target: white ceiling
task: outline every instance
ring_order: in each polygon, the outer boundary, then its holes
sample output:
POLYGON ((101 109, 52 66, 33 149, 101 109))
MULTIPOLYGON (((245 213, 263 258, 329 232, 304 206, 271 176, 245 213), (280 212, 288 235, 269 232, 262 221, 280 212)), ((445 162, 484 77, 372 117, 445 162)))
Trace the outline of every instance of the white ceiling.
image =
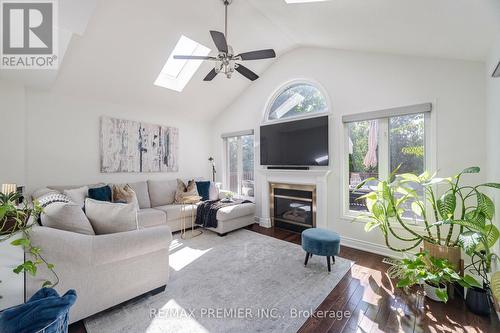
MULTIPOLYGON (((201 81, 211 68, 210 63, 204 63, 181 94, 153 84, 171 51, 182 34, 214 49, 208 30, 223 30, 223 8, 221 0, 99 0, 90 20, 60 18, 62 22, 75 22, 74 32, 82 33, 88 20, 85 32, 81 35, 73 35, 56 78, 53 72, 49 80, 40 81, 51 85, 54 91, 102 101, 124 104, 157 106, 166 112, 177 112, 200 118, 208 118, 218 113, 247 88, 250 82, 237 74, 229 81, 220 75, 210 83, 201 81)), ((288 5, 282 0, 234 0, 229 9, 229 43, 239 52, 272 47, 280 54, 301 45, 407 54, 479 61, 484 61, 495 35, 500 29, 500 0, 334 0, 309 4, 288 5)), ((246 65, 257 73, 265 75, 265 70, 274 60, 246 62, 246 65)), ((30 86, 39 81, 25 74, 11 72, 8 77, 16 76, 30 86)), ((82 12, 81 0, 71 0, 74 4, 73 16, 82 12)), ((7 77, 3 70, 0 76, 7 77)))

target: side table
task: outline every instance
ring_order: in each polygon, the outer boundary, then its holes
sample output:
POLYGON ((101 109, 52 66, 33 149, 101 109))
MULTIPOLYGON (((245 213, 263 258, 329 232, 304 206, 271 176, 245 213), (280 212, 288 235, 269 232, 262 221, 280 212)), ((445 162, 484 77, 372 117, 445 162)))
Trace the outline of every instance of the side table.
POLYGON ((182 199, 181 206, 181 218, 182 222, 181 237, 183 239, 190 239, 198 236, 202 234, 202 230, 198 229, 194 229, 195 216, 196 212, 196 208, 192 208, 191 206, 199 202, 202 198, 198 196, 189 196, 182 199), (190 208, 190 212, 187 211, 188 206, 190 208))

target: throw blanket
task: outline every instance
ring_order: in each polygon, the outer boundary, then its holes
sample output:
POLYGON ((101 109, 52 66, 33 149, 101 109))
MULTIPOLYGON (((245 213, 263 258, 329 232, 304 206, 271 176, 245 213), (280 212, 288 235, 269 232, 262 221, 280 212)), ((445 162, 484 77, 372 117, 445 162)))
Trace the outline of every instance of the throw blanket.
MULTIPOLYGON (((42 288, 37 292, 24 304, 9 308, 0 313, 0 332, 5 333, 28 333, 37 332, 53 322, 58 318, 67 314, 71 306, 75 303, 77 297, 75 290, 70 290, 61 297, 54 289, 48 288, 42 288)), ((55 329, 57 327, 52 327, 44 332, 50 333, 63 332, 55 329)))
POLYGON ((229 202, 225 202, 221 200, 210 200, 200 203, 197 209, 195 224, 205 227, 209 227, 216 228, 218 224, 216 216, 219 209, 226 207, 231 206, 237 205, 245 203, 249 203, 252 201, 244 200, 236 200, 229 202))

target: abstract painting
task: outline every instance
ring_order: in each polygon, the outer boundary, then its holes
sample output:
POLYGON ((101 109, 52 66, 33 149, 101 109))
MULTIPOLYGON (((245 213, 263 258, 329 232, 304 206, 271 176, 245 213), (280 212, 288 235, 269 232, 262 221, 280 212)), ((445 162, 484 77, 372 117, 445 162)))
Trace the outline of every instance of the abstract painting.
POLYGON ((107 117, 101 117, 100 136, 101 168, 101 172, 106 173, 131 172, 178 172, 178 128, 144 123, 135 121, 125 120, 107 117))

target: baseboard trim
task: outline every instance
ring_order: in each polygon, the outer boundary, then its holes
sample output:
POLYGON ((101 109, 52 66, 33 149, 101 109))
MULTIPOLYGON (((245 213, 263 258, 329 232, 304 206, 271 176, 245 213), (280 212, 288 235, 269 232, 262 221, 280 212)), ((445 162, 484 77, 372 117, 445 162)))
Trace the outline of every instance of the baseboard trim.
POLYGON ((264 218, 256 216, 255 217, 255 221, 262 227, 266 228, 270 228, 272 227, 272 223, 270 218, 264 218))
POLYGON ((389 249, 385 246, 375 243, 356 239, 348 237, 341 236, 341 245, 343 245, 360 250, 369 252, 381 255, 386 257, 397 258, 402 258, 402 254, 398 252, 393 251, 389 249))

